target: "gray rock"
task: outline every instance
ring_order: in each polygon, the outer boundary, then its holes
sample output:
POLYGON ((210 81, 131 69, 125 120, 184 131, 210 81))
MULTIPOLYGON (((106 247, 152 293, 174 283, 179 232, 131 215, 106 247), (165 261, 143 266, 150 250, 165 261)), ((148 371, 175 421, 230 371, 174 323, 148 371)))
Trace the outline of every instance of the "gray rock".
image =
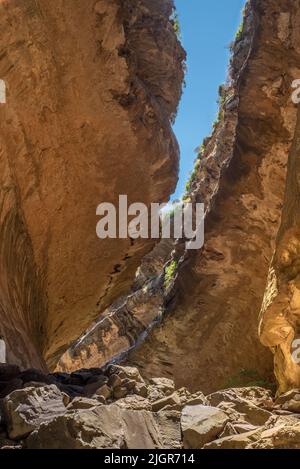
POLYGON ((163 409, 167 407, 170 408, 169 406, 176 408, 178 411, 181 407, 181 402, 179 397, 177 393, 174 393, 170 395, 156 401, 152 403, 152 408, 153 412, 158 412, 163 409))
POLYGON ((146 385, 142 383, 135 383, 135 386, 133 390, 134 394, 141 396, 145 398, 148 396, 148 390, 146 385))
POLYGON ((160 389, 166 394, 168 393, 169 394, 173 393, 175 390, 175 384, 173 380, 166 378, 162 378, 164 377, 160 378, 154 378, 150 379, 150 383, 153 384, 160 389))
POLYGON ((100 388, 96 390, 95 395, 101 396, 106 400, 111 396, 112 392, 111 388, 106 384, 105 384, 100 387, 100 388))
POLYGON ((122 385, 123 381, 118 374, 115 374, 111 375, 108 381, 108 385, 114 389, 116 387, 118 387, 122 385))
POLYGON ((183 440, 184 448, 189 449, 200 449, 207 443, 215 439, 223 430, 229 420, 228 415, 218 408, 200 405, 196 405, 194 406, 188 406, 184 407, 181 417, 181 426, 183 434, 183 440))
POLYGON ((67 407, 68 411, 72 410, 87 409, 93 408, 97 406, 101 405, 99 401, 95 399, 92 399, 84 397, 76 397, 71 401, 67 407))
POLYGON ((118 386, 114 388, 113 393, 113 397, 116 399, 118 399, 126 397, 128 393, 128 391, 127 387, 123 386, 118 386))
POLYGON ((204 445, 204 449, 244 449, 248 448, 251 444, 259 439, 262 430, 255 430, 250 432, 249 432, 218 439, 210 443, 204 445))
POLYGON ((115 365, 111 365, 109 369, 109 373, 110 375, 117 374, 119 375, 121 379, 128 379, 133 380, 140 383, 145 383, 138 369, 134 367, 115 365))
POLYGON ((64 414, 66 410, 65 403, 65 397, 54 384, 43 387, 35 387, 22 389, 14 391, 3 399, 3 407, 5 418, 8 428, 8 432, 10 439, 17 440, 25 437, 42 423, 53 419, 55 416, 64 414))
POLYGON ((150 412, 142 411, 133 411, 121 408, 113 404, 108 406, 100 406, 94 409, 77 412, 68 412, 61 416, 56 417, 48 423, 40 425, 40 427, 30 435, 26 441, 26 447, 32 449, 103 449, 101 448, 118 449, 122 448, 131 449, 154 449, 163 447, 163 439, 160 433, 159 427, 156 423, 153 416, 150 412))

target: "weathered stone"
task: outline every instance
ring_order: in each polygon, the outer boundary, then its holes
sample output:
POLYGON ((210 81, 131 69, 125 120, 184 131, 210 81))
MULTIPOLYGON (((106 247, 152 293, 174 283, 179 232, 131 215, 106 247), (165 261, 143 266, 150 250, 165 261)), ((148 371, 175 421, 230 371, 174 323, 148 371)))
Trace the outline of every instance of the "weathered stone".
POLYGON ((256 441, 248 445, 248 449, 299 449, 300 443, 300 423, 292 426, 281 426, 272 428, 261 433, 261 437, 256 441))
POLYGON ((126 387, 128 391, 132 391, 135 387, 136 383, 136 381, 129 379, 125 379, 122 384, 122 386, 126 387))
POLYGON ((122 408, 125 408, 133 410, 145 410, 150 411, 152 410, 152 406, 149 400, 137 395, 132 395, 124 398, 118 399, 114 404, 122 408))
POLYGON ((112 392, 111 388, 107 385, 105 384, 96 390, 95 395, 97 395, 102 396, 105 400, 109 398, 111 396, 112 392))
POLYGON ((160 389, 166 394, 167 393, 171 394, 172 393, 175 391, 175 384, 173 380, 166 378, 152 378, 151 377, 150 382, 160 389))
POLYGON ((64 396, 55 385, 51 385, 43 387, 21 389, 13 392, 4 398, 3 403, 3 407, 7 424, 10 439, 20 439, 25 437, 42 423, 52 420, 55 416, 64 414, 66 410, 64 396))
POLYGON ((204 449, 244 449, 248 447, 254 441, 258 440, 261 434, 261 430, 256 430, 249 432, 240 434, 219 439, 204 445, 204 449))
POLYGON ((273 368, 271 350, 276 351, 278 361, 283 353, 289 354, 289 358, 281 363, 281 369, 287 371, 289 378, 299 375, 299 384, 289 383, 300 388, 300 364, 292 365, 291 342, 299 337, 299 289, 296 285, 299 275, 299 206, 298 147, 299 129, 295 132, 297 109, 291 98, 290 84, 299 76, 300 49, 297 35, 300 25, 298 3, 284 0, 247 1, 242 29, 242 38, 237 38, 231 63, 231 85, 224 94, 239 106, 220 107, 220 120, 201 150, 189 193, 190 198, 205 203, 205 244, 202 249, 181 254, 175 289, 176 298, 170 302, 159 326, 154 327, 144 342, 129 354, 129 363, 138 363, 145 379, 154 376, 173 375, 177 387, 188 386, 191 391, 201 390, 206 394, 221 388, 243 370, 240 386, 257 381, 269 381, 273 368), (289 194, 284 217, 291 229, 283 243, 282 255, 275 256, 272 268, 278 271, 278 264, 283 265, 277 276, 271 269, 265 306, 271 305, 281 285, 281 293, 271 312, 279 321, 270 323, 265 336, 271 351, 263 348, 258 339, 258 316, 265 290, 268 273, 281 220, 285 187, 289 194), (281 15, 286 16, 285 41, 278 34, 281 15), (286 186, 286 174, 288 154, 293 147, 293 166, 289 166, 290 178, 286 186), (248 367, 255 370, 258 379, 247 376, 248 367), (283 71, 290 77, 286 87, 283 71), (274 56, 278 67, 274 71, 274 56))
POLYGON ((300 390, 292 390, 288 392, 284 394, 283 394, 276 399, 275 404, 276 408, 280 407, 282 409, 291 412, 300 413, 300 390))
POLYGON ((159 427, 163 445, 164 449, 165 448, 177 449, 182 448, 182 440, 180 420, 180 412, 172 410, 170 411, 159 412, 154 415, 154 418, 159 427))
POLYGON ((26 443, 27 448, 38 449, 98 449, 105 448, 116 449, 120 448, 137 449, 144 448, 146 449, 163 448, 163 440, 159 428, 154 419, 151 413, 144 411, 133 411, 121 408, 115 405, 108 406, 100 406, 94 409, 79 411, 81 412, 71 412, 55 418, 51 421, 42 425, 27 438, 26 443))
POLYGON ((146 385, 142 383, 136 383, 134 388, 134 392, 135 394, 143 397, 147 397, 148 395, 148 390, 146 385))
POLYGON ((177 393, 173 393, 173 394, 167 396, 152 403, 152 408, 153 412, 158 412, 168 406, 170 406, 178 411, 181 407, 181 402, 179 397, 177 393))
POLYGON ((123 366, 117 365, 113 365, 112 364, 109 370, 110 375, 115 374, 119 375, 122 379, 126 378, 130 380, 144 384, 144 381, 139 371, 136 367, 123 366))
POLYGON ((233 389, 217 392, 207 396, 207 399, 211 405, 219 407, 225 411, 230 415, 232 420, 238 420, 242 419, 255 426, 260 426, 265 424, 272 414, 268 411, 254 404, 254 402, 263 406, 265 399, 269 396, 268 391, 263 392, 259 387, 255 392, 255 388, 246 388, 245 390, 239 389, 233 389), (249 397, 247 398, 241 396, 243 396, 249 397))
POLYGON ((122 385, 123 381, 118 374, 114 374, 112 375, 111 375, 108 381, 108 385, 113 388, 118 387, 122 385))
POLYGON ((132 243, 130 239, 99 239, 95 233, 97 223, 96 208, 103 201, 118 206, 119 194, 127 194, 130 201, 140 201, 149 206, 153 202, 166 201, 175 188, 178 169, 178 147, 170 124, 181 94, 184 54, 171 23, 172 0, 150 2, 143 0, 128 2, 101 0, 100 15, 94 8, 96 1, 62 2, 58 9, 53 2, 42 0, 38 2, 0 2, 0 14, 3 23, 12 25, 1 34, 0 48, 6 56, 5 68, 17 62, 18 66, 5 76, 10 101, 1 106, 1 191, 0 195, 1 217, 1 319, 0 334, 5 338, 8 359, 23 366, 45 367, 44 359, 52 370, 62 354, 116 298, 125 293, 131 285, 136 270, 143 256, 149 252, 156 242, 149 237, 132 243), (12 41, 17 45, 16 50, 11 50, 12 41))
POLYGON ((207 396, 208 403, 213 406, 218 406, 222 402, 234 402, 239 401, 244 402, 240 399, 244 399, 252 403, 257 406, 264 406, 266 401, 272 401, 273 396, 271 391, 267 389, 259 387, 246 387, 244 388, 237 388, 229 389, 218 391, 207 396))
POLYGON ((89 409, 97 406, 101 403, 97 400, 84 397, 76 397, 71 401, 67 407, 67 411, 74 410, 89 409))
POLYGON ((181 417, 181 425, 183 436, 183 440, 184 448, 189 449, 200 449, 207 443, 215 439, 223 430, 229 419, 227 415, 221 410, 217 408, 199 405, 189 406, 184 407, 181 417))
POLYGON ((128 393, 128 389, 124 386, 118 386, 114 388, 113 393, 113 397, 116 399, 118 399, 126 397, 128 393))

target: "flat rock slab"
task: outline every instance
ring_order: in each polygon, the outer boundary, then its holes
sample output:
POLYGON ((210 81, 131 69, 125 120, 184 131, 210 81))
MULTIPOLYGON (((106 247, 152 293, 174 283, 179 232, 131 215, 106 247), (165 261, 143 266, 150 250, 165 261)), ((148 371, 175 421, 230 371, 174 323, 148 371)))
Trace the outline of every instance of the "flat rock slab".
POLYGON ((217 408, 200 405, 196 405, 192 406, 187 406, 183 408, 181 419, 181 426, 183 434, 183 440, 184 448, 189 449, 195 449, 202 448, 207 443, 215 439, 223 430, 229 419, 225 412, 217 408))
POLYGON ((145 411, 133 411, 121 408, 113 404, 108 406, 100 406, 96 408, 80 412, 69 412, 55 418, 50 422, 43 424, 35 431, 30 435, 26 441, 26 447, 33 449, 100 449, 104 448, 117 449, 145 449, 162 448, 164 439, 160 432, 159 424, 156 423, 152 413, 145 411))
POLYGON ((3 409, 8 429, 9 437, 14 440, 21 439, 25 437, 38 427, 41 423, 49 421, 58 415, 63 415, 66 411, 65 403, 68 402, 67 397, 54 385, 40 387, 31 387, 14 391, 8 395, 3 400, 3 409))

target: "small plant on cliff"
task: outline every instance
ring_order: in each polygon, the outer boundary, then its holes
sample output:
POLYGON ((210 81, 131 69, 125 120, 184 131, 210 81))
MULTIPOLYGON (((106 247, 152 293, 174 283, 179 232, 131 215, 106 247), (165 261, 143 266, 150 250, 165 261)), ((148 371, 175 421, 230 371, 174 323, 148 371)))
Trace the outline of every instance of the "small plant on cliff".
POLYGON ((174 10, 172 15, 171 17, 171 21, 173 25, 173 28, 179 40, 181 40, 181 29, 178 15, 176 11, 174 10))
POLYGON ((243 19, 236 33, 235 40, 238 41, 242 38, 242 36, 244 28, 244 21, 243 19))
POLYGON ((174 260, 165 268, 164 283, 164 288, 167 289, 168 289, 172 282, 175 277, 176 272, 177 268, 177 262, 178 261, 174 260))
POLYGON ((188 181, 187 181, 185 189, 187 194, 191 189, 192 185, 192 184, 196 178, 198 170, 200 166, 200 159, 197 159, 194 167, 191 173, 188 181))

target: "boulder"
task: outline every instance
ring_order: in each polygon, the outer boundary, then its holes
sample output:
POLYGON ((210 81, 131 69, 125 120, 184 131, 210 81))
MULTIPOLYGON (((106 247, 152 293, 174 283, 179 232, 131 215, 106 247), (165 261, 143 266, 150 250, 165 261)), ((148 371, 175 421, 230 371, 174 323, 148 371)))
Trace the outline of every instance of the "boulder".
POLYGON ((221 402, 236 402, 242 399, 249 401, 253 404, 257 406, 264 406, 266 401, 272 401, 273 395, 271 391, 267 389, 259 387, 246 387, 242 388, 235 388, 218 391, 211 394, 206 397, 210 405, 217 407, 221 402))
POLYGON ((3 408, 8 429, 9 438, 15 440, 24 438, 42 423, 52 420, 55 416, 64 414, 66 410, 65 404, 67 404, 65 397, 55 385, 50 385, 43 387, 35 387, 22 389, 14 391, 4 398, 3 403, 3 408))
POLYGON ((215 439, 223 430, 229 420, 228 415, 218 408, 200 405, 195 405, 193 406, 188 406, 184 407, 181 417, 181 425, 183 436, 183 444, 185 449, 200 449, 207 443, 215 439))
POLYGON ((169 406, 178 410, 181 408, 181 403, 180 398, 177 393, 173 393, 173 394, 167 396, 152 403, 152 408, 153 412, 158 412, 163 409, 167 407, 170 408, 169 406))
POLYGON ((291 412, 300 413, 300 390, 292 390, 278 397, 275 402, 275 408, 280 408, 287 411, 291 412))
POLYGON ((118 374, 114 374, 112 375, 111 375, 108 381, 108 385, 113 388, 121 386, 123 381, 121 378, 118 374))
POLYGON ((116 399, 118 399, 126 397, 128 393, 128 391, 127 387, 123 386, 118 386, 114 388, 113 393, 113 397, 116 399))
POLYGON ((245 449, 259 438, 261 430, 252 431, 223 438, 218 439, 212 442, 208 443, 204 445, 204 449, 245 449))
POLYGON ((111 388, 107 385, 105 384, 96 390, 95 395, 100 396, 101 396, 106 400, 111 396, 112 392, 111 388))
POLYGON ((166 378, 152 378, 151 380, 150 378, 150 383, 155 385, 157 387, 162 390, 162 392, 166 394, 170 394, 174 392, 175 390, 175 384, 173 380, 166 378))
POLYGON ((228 413, 232 420, 243 420, 255 426, 260 426, 265 424, 272 415, 272 413, 261 407, 271 397, 271 391, 265 390, 261 388, 235 388, 217 392, 206 397, 210 405, 218 407, 228 413))
POLYGON ((95 399, 92 399, 84 397, 76 397, 71 401, 67 407, 67 411, 74 410, 89 409, 101 405, 99 401, 95 399))
POLYGON ((147 397, 148 395, 148 390, 146 385, 142 383, 135 383, 134 391, 133 389, 134 394, 144 397, 147 397))
POLYGON ((100 449, 104 448, 117 449, 123 448, 130 449, 151 449, 163 447, 163 439, 160 433, 159 427, 156 423, 152 414, 145 411, 133 411, 121 408, 113 404, 108 406, 100 406, 93 409, 85 410, 78 412, 68 412, 63 415, 56 417, 48 423, 43 424, 35 431, 30 435, 26 441, 26 447, 32 449, 100 449))
POLYGON ((137 395, 133 395, 122 398, 116 401, 115 404, 116 405, 122 408, 125 408, 133 410, 146 410, 150 411, 152 410, 152 406, 149 400, 137 395))
POLYGON ((145 383, 139 371, 136 367, 123 366, 117 365, 111 365, 109 368, 109 372, 110 376, 114 374, 118 374, 121 379, 127 379, 144 384, 145 383))
POLYGON ((292 426, 283 426, 285 425, 276 426, 273 428, 262 432, 261 437, 256 441, 251 443, 248 447, 250 449, 299 449, 300 445, 300 423, 292 426))
POLYGON ((154 418, 160 430, 160 434, 162 439, 162 443, 164 448, 175 449, 182 449, 182 438, 180 420, 181 415, 179 411, 169 410, 169 411, 159 412, 154 414, 154 418))

